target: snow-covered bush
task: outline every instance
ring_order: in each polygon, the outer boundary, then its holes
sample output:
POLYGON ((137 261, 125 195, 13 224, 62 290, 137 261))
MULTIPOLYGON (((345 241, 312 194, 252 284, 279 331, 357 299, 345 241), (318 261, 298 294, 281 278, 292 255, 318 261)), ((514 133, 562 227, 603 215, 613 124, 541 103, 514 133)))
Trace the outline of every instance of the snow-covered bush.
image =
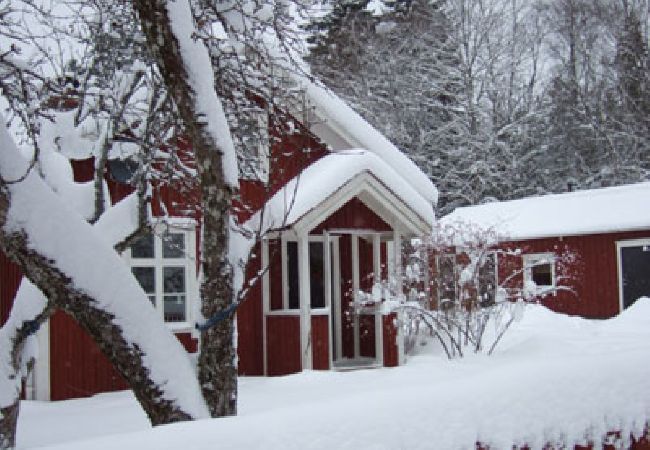
MULTIPOLYGON (((466 223, 456 223, 438 227, 430 239, 413 242, 414 247, 407 250, 405 273, 415 273, 414 267, 426 269, 427 274, 420 274, 416 283, 411 282, 408 296, 395 307, 402 312, 407 351, 413 348, 418 337, 424 330, 438 341, 449 358, 462 357, 467 351, 492 353, 511 324, 521 318, 524 303, 536 303, 562 290, 572 291, 567 282, 576 275, 577 255, 566 248, 535 258, 527 258, 526 249, 503 244, 508 239, 493 229, 485 229, 466 223), (547 269, 553 271, 553 282, 538 286, 529 275, 535 271, 542 273, 547 269)), ((408 275, 405 284, 409 285, 408 275)))

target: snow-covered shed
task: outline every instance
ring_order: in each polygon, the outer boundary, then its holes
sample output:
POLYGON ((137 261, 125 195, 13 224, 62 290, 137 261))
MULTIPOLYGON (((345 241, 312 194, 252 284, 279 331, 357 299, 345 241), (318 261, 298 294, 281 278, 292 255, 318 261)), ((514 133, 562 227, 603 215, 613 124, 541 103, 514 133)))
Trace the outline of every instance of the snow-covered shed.
MULTIPOLYGON (((438 190, 413 162, 334 94, 305 80, 306 101, 313 107, 314 124, 271 144, 268 171, 270 190, 251 180, 240 180, 240 198, 234 206, 240 223, 269 230, 248 267, 249 277, 268 267, 261 281, 252 286, 237 313, 239 372, 243 375, 282 375, 306 369, 329 369, 359 366, 399 365, 404 355, 393 314, 381 305, 353 309, 352 300, 370 292, 377 282, 390 278, 399 285, 401 260, 399 249, 403 239, 430 233, 435 222, 434 211, 438 190)), ((122 254, 159 314, 191 354, 201 345, 194 315, 198 301, 197 262, 199 258, 200 216, 182 204, 191 202, 188 197, 165 188, 158 192, 170 218, 163 230, 156 230, 122 254)), ((88 335, 64 313, 57 313, 38 331, 39 357, 25 393, 30 398, 59 400, 127 387, 88 335)), ((22 275, 14 265, 0 254, 0 321, 5 322, 22 275)), ((94 160, 70 156, 76 182, 91 182, 94 174, 94 160)), ((113 204, 125 198, 133 189, 119 181, 119 174, 112 173, 105 177, 113 204)), ((121 170, 119 160, 108 169, 121 170)))
POLYGON ((548 295, 542 302, 555 311, 592 318, 607 318, 616 315, 640 297, 650 295, 650 181, 636 184, 533 197, 460 208, 440 219, 440 226, 464 224, 495 231, 501 238, 500 246, 521 250, 521 254, 502 257, 498 263, 497 276, 505 276, 506 268, 512 274, 513 267, 522 269, 522 275, 514 278, 514 282, 521 283, 532 281, 541 289, 557 286, 558 280, 558 268, 550 257, 568 253, 576 257, 565 274, 567 278, 562 282, 572 290, 560 290, 548 295), (541 265, 534 261, 544 261, 541 265))

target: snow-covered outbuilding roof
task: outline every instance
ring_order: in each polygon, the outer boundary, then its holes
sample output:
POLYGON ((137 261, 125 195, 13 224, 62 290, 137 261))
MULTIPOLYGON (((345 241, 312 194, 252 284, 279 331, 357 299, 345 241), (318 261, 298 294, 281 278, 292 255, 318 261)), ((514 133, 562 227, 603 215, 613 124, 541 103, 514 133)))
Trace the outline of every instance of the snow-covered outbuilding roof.
POLYGON ((266 204, 264 209, 253 216, 245 226, 258 230, 262 218, 261 229, 267 230, 291 227, 308 231, 355 195, 367 204, 387 222, 399 220, 408 231, 420 234, 429 232, 436 221, 431 202, 417 192, 392 166, 374 153, 366 150, 356 149, 331 153, 312 164, 278 191, 266 204))
POLYGON ((507 239, 518 240, 559 236, 579 235, 650 229, 650 181, 622 186, 596 189, 526 198, 517 200, 497 202, 474 206, 458 208, 448 215, 440 219, 440 225, 466 223, 487 229, 495 229, 507 239))
POLYGON ((335 152, 357 148, 365 149, 379 157, 395 171, 404 182, 410 185, 423 198, 432 206, 438 203, 438 191, 427 175, 418 168, 414 162, 335 94, 326 88, 304 79, 302 82, 307 100, 314 109, 317 120, 311 127, 311 131, 329 145, 331 150, 335 152))

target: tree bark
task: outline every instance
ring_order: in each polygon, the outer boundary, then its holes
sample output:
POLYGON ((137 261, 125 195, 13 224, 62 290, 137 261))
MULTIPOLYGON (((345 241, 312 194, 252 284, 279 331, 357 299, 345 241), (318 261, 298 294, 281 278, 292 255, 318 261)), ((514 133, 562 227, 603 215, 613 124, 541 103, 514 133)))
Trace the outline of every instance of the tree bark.
POLYGON ((79 324, 95 341, 117 370, 129 384, 153 425, 192 419, 191 415, 183 411, 171 400, 164 398, 162 389, 151 380, 149 370, 143 362, 143 353, 137 344, 127 342, 123 336, 121 328, 113 322, 114 316, 99 308, 93 298, 73 285, 72 280, 58 269, 51 260, 41 255, 27 245, 28 240, 26 234, 19 232, 8 233, 4 228, 7 213, 11 200, 8 190, 4 187, 0 192, 0 249, 10 258, 17 263, 25 276, 40 289, 43 294, 56 306, 72 316, 79 324))
MULTIPOLYGON (((222 165, 223 151, 208 130, 203 115, 196 105, 197 94, 188 77, 188 62, 183 59, 178 40, 173 31, 166 0, 134 0, 133 4, 139 16, 149 47, 152 51, 170 94, 174 100, 192 143, 199 177, 203 219, 202 257, 201 266, 204 280, 201 287, 201 311, 204 317, 210 317, 227 308, 233 302, 233 268, 229 260, 229 228, 231 203, 234 190, 226 181, 222 165)), ((237 382, 235 359, 233 317, 229 317, 201 334, 201 348, 199 358, 199 380, 205 400, 213 417, 236 414, 237 382)))
POLYGON ((19 414, 20 396, 22 383, 21 370, 23 363, 23 350, 29 336, 35 331, 35 327, 43 324, 49 317, 54 309, 49 301, 45 306, 43 310, 34 317, 32 323, 23 321, 21 326, 17 328, 10 338, 11 342, 11 350, 10 354, 12 375, 11 373, 10 377, 13 384, 12 400, 4 405, 0 405, 0 449, 10 449, 15 448, 16 442, 16 438, 17 422, 19 414))
MULTIPOLYGON (((41 311, 32 316, 27 317, 19 316, 14 322, 20 322, 22 326, 16 327, 10 322, 15 319, 13 309, 9 319, 3 327, 3 331, 6 327, 12 327, 6 331, 12 334, 4 339, 0 340, 0 346, 11 346, 11 367, 12 373, 6 374, 7 378, 14 381, 16 388, 12 400, 0 405, 0 449, 7 449, 14 448, 16 443, 16 436, 17 422, 19 415, 19 405, 21 384, 24 378, 20 375, 23 364, 23 351, 28 337, 45 323, 53 313, 55 309, 52 303, 48 301, 44 303, 41 311)), ((121 237, 121 240, 115 243, 114 247, 119 254, 147 230, 147 218, 145 208, 145 190, 144 186, 138 186, 138 214, 139 218, 138 226, 127 235, 121 237)), ((15 302, 21 301, 21 289, 16 295, 15 302)), ((101 233, 102 224, 95 224, 94 228, 99 228, 101 233)), ((28 372, 32 370, 28 361, 28 372)))

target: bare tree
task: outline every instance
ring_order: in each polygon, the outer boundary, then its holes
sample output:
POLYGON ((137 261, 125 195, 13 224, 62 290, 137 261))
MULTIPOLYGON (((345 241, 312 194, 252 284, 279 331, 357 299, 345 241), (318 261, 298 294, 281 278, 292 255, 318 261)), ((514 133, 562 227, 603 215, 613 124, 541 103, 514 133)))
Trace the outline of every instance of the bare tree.
POLYGON ((575 253, 565 249, 546 259, 519 262, 527 249, 504 243, 508 238, 493 229, 484 229, 463 222, 438 227, 432 239, 419 242, 418 252, 421 256, 421 263, 430 273, 431 284, 430 289, 431 305, 411 301, 397 308, 405 313, 405 322, 421 324, 412 328, 414 333, 424 329, 439 342, 449 358, 463 356, 466 351, 492 353, 512 324, 522 316, 524 303, 537 303, 561 291, 572 291, 570 285, 573 278, 577 276, 576 267, 580 266, 575 253), (538 268, 546 268, 553 266, 556 280, 552 286, 537 286, 532 278, 523 276, 538 268))

